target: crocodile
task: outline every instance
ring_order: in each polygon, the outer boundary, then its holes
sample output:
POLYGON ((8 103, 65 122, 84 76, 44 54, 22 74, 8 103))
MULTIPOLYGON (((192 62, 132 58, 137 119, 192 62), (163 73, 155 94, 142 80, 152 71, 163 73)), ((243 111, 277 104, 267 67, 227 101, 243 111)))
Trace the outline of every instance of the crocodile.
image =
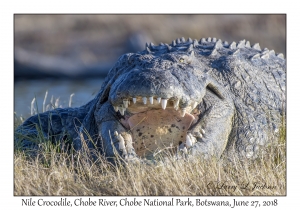
POLYGON ((83 106, 75 108, 59 108, 32 116, 16 129, 15 142, 19 144, 24 148, 38 148, 38 144, 29 139, 41 135, 55 143, 69 138, 76 150, 81 150, 83 146, 100 151, 102 155, 111 160, 118 156, 126 158, 150 159, 163 151, 180 152, 194 156, 199 155, 205 158, 215 157, 219 158, 228 151, 233 151, 242 157, 249 158, 257 158, 264 147, 277 143, 286 110, 286 62, 284 56, 266 48, 262 50, 258 43, 251 45, 249 41, 243 40, 230 43, 215 38, 189 39, 182 38, 175 39, 169 44, 161 43, 157 45, 146 43, 145 50, 135 53, 128 53, 121 56, 110 70, 99 91, 95 98, 83 106))

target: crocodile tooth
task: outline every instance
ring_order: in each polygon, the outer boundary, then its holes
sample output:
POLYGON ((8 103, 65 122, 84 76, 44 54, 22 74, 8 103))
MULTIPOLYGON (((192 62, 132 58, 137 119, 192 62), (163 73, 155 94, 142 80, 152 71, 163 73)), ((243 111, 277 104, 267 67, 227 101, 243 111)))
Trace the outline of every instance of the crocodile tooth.
POLYGON ((117 138, 119 141, 119 149, 123 151, 123 152, 127 150, 125 150, 126 146, 125 148, 125 143, 124 139, 120 133, 117 137, 117 138))
POLYGON ((181 118, 182 117, 184 117, 186 113, 186 108, 182 108, 180 111, 181 118))
POLYGON ((149 98, 150 104, 153 104, 153 96, 152 96, 150 97, 149 98))
POLYGON ((252 47, 254 49, 261 51, 261 49, 259 43, 255 43, 252 47))
POLYGON ((113 106, 114 109, 117 113, 119 109, 118 106, 113 106))
POLYGON ((205 134, 205 130, 201 128, 200 131, 202 134, 205 134))
POLYGON ((177 45, 178 44, 182 43, 181 42, 179 38, 177 39, 176 40, 177 45))
POLYGON ((189 133, 186 137, 186 147, 188 148, 192 147, 193 144, 191 139, 189 135, 189 133))
POLYGON ((172 42, 172 46, 175 47, 176 45, 176 41, 174 39, 172 42))
POLYGON ((118 136, 118 132, 116 130, 114 133, 115 136, 118 136))
POLYGON ((192 108, 192 110, 196 108, 197 104, 197 102, 192 102, 191 106, 192 108))
POLYGON ((208 37, 207 40, 207 42, 211 42, 211 37, 208 37))
POLYGON ((135 104, 137 99, 135 98, 132 99, 134 104, 135 104))
POLYGON ((121 115, 124 116, 126 109, 127 108, 120 107, 119 110, 121 115))
POLYGON ((161 98, 159 98, 161 97, 157 98, 157 102, 160 103, 161 102, 161 98))
POLYGON ((196 139, 191 133, 187 134, 189 135, 193 145, 196 143, 196 139))
POLYGON ((183 36, 181 39, 181 42, 185 42, 185 38, 183 36))
POLYGON ((194 135, 197 137, 202 138, 203 137, 201 133, 199 132, 194 132, 194 135))
POLYGON ((191 43, 192 41, 193 40, 189 37, 187 42, 191 43))
POLYGON ((128 100, 126 99, 127 100, 123 100, 124 107, 127 108, 128 108, 128 100))
POLYGON ((174 101, 174 107, 177 111, 179 103, 179 99, 178 99, 174 101))
POLYGON ((161 99, 161 101, 162 109, 166 109, 167 103, 167 99, 161 99))
POLYGON ((143 104, 145 104, 146 106, 147 102, 147 97, 143 97, 143 104))
POLYGON ((212 39, 212 42, 216 42, 217 40, 214 36, 212 39))

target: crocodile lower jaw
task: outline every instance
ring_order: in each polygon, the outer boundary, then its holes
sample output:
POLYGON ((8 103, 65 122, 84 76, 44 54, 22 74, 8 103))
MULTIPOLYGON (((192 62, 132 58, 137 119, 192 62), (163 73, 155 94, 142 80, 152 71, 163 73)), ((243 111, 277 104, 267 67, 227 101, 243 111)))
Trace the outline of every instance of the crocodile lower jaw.
POLYGON ((127 122, 130 128, 132 134, 133 142, 133 146, 137 155, 140 156, 147 156, 154 153, 158 152, 167 148, 172 149, 176 149, 176 147, 185 142, 187 137, 187 132, 190 127, 196 118, 192 114, 186 113, 184 117, 181 117, 180 113, 172 108, 166 108, 165 110, 161 109, 155 109, 144 112, 137 113, 128 118, 127 122))

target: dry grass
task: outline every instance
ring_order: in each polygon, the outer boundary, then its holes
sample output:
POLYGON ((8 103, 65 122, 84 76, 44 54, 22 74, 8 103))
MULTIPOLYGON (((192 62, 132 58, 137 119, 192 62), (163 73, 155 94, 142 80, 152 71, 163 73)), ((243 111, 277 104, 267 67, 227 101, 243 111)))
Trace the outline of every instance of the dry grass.
MULTIPOLYGON (((286 129, 285 118, 283 115, 277 143, 279 144, 267 147, 260 157, 254 160, 242 160, 236 154, 229 157, 224 156, 219 160, 215 160, 205 161, 199 158, 195 158, 191 157, 175 160, 173 156, 167 155, 159 159, 164 159, 164 163, 158 160, 156 164, 141 164, 125 163, 120 158, 116 165, 112 165, 97 151, 88 150, 86 146, 82 151, 77 152, 72 149, 62 149, 66 146, 54 145, 44 139, 35 139, 33 140, 40 143, 40 151, 31 156, 28 152, 20 149, 18 144, 15 144, 14 165, 14 195, 18 196, 29 195, 37 195, 41 196, 48 195, 74 195, 79 196, 90 195, 106 195, 111 196, 115 195, 126 196, 133 195, 148 196, 173 195, 171 196, 184 195, 270 195, 286 195, 286 129)), ((23 119, 15 116, 15 128, 23 122, 23 119)), ((42 134, 38 138, 44 138, 42 134)))
POLYGON ((215 160, 207 162, 202 160, 193 158, 171 161, 167 164, 158 164, 154 165, 140 164, 118 164, 114 166, 109 163, 98 153, 94 153, 94 162, 90 156, 90 152, 84 151, 74 153, 61 151, 59 145, 41 145, 46 148, 33 157, 26 155, 24 151, 20 151, 16 149, 14 157, 14 195, 51 195, 122 195, 286 195, 286 162, 285 145, 285 141, 279 145, 267 148, 267 152, 258 159, 249 161, 242 161, 236 157, 231 158, 231 161, 225 157, 220 160, 215 160))

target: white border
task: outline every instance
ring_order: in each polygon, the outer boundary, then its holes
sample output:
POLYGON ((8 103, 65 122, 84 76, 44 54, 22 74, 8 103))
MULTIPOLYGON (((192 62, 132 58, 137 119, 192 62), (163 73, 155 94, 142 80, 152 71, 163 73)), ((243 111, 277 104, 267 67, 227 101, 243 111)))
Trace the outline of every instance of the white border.
MULTIPOLYGON (((298 197, 300 188, 298 179, 299 175, 299 141, 297 134, 299 123, 299 103, 298 98, 299 94, 298 90, 299 78, 299 21, 298 5, 291 2, 268 0, 261 1, 253 0, 249 2, 245 1, 206 1, 177 1, 167 2, 154 0, 148 1, 98 1, 59 1, 55 0, 49 1, 5 1, 1 3, 1 31, 0 35, 1 49, 1 96, 2 100, 0 125, 1 131, 1 164, 0 205, 5 209, 11 209, 21 207, 20 197, 13 197, 13 146, 11 142, 13 134, 13 14, 16 13, 224 13, 287 13, 287 60, 288 66, 287 74, 288 106, 287 113, 288 165, 288 176, 287 197, 277 197, 280 201, 280 207, 295 206, 299 206, 298 201, 298 197)), ((237 197, 236 199, 262 200, 271 199, 271 197, 237 197)), ((208 197, 208 199, 231 199, 235 197, 228 198, 224 197, 208 197)), ((57 199, 50 197, 46 197, 50 199, 57 199)))

